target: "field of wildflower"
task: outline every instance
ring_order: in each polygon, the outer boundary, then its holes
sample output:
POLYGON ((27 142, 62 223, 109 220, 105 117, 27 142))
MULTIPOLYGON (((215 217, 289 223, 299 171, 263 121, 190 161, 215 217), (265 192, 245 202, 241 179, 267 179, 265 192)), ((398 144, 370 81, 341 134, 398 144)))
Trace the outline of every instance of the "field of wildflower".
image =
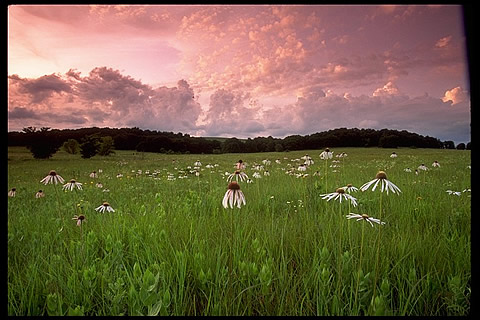
POLYGON ((174 155, 120 151, 111 156, 86 159, 60 151, 48 160, 34 160, 26 148, 8 147, 8 315, 423 315, 466 315, 470 313, 471 281, 471 158, 468 150, 345 148, 275 153, 200 155, 174 155))

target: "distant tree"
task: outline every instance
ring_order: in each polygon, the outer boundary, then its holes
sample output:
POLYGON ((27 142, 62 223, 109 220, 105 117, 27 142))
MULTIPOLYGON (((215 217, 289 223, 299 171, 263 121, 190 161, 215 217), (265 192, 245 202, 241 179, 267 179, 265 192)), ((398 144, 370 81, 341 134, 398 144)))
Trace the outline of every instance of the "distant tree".
POLYGON ((275 151, 278 152, 283 152, 284 150, 284 148, 282 144, 278 142, 275 145, 275 151))
POLYGON ((30 143, 26 146, 30 151, 35 159, 47 159, 53 156, 57 152, 61 145, 58 140, 55 136, 46 131, 33 131, 29 133, 33 136, 31 136, 30 143))
POLYGON ((457 150, 465 150, 465 143, 459 143, 456 147, 457 150))
POLYGON ((36 132, 37 128, 36 130, 36 127, 28 126, 30 127, 25 127, 21 130, 26 133, 31 133, 36 132))
POLYGON ((243 152, 243 143, 239 140, 237 138, 233 137, 225 140, 222 145, 222 152, 227 153, 238 153, 243 152))
POLYGON ((99 155, 106 156, 116 152, 114 150, 114 141, 112 137, 110 136, 106 136, 101 138, 100 144, 98 152, 99 155))
POLYGON ((82 143, 80 145, 80 152, 83 158, 87 159, 92 157, 96 155, 100 149, 101 141, 100 137, 96 134, 92 134, 87 136, 82 139, 82 143))
POLYGON ((444 141, 443 144, 444 148, 447 149, 455 149, 455 145, 453 141, 449 140, 448 141, 444 141))
POLYGON ((466 149, 469 150, 471 150, 471 142, 468 142, 466 145, 466 149))
POLYGON ((63 143, 63 146, 62 146, 65 151, 70 154, 76 154, 78 153, 80 149, 80 145, 78 141, 75 139, 69 139, 63 143))

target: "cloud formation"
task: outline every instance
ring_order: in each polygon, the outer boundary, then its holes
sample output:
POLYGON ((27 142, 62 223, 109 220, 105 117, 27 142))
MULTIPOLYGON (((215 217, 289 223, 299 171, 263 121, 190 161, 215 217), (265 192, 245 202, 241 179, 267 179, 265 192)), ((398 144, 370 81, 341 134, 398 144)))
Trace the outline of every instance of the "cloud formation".
POLYGON ((240 5, 210 5, 202 6, 149 5, 23 6, 9 6, 9 58, 9 83, 8 122, 9 130, 20 130, 26 125, 63 128, 93 126, 127 127, 136 126, 145 129, 181 132, 197 135, 250 137, 270 135, 280 137, 292 134, 309 134, 338 127, 387 128, 412 131, 441 138, 467 142, 470 138, 470 93, 461 10, 461 6, 404 6, 240 5))

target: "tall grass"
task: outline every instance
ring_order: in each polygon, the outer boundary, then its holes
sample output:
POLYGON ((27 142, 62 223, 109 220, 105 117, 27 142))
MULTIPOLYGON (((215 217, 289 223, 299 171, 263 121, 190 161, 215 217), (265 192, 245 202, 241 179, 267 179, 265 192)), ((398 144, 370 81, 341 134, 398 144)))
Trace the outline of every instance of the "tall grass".
POLYGON ((352 148, 332 149, 335 155, 345 151, 349 156, 336 167, 328 167, 328 193, 349 183, 357 187, 374 178, 378 170, 383 170, 402 191, 400 195, 382 194, 381 220, 387 224, 372 227, 364 221, 346 220, 347 211, 379 217, 379 193, 368 191, 351 194, 358 199, 358 208, 349 207, 347 203, 322 200, 319 195, 325 192, 324 162, 317 157, 321 150, 281 153, 207 155, 169 155, 118 151, 114 156, 85 159, 59 152, 51 160, 34 160, 24 148, 9 148, 8 188, 17 187, 17 196, 8 200, 8 315, 466 315, 470 313, 471 273, 471 206, 470 189, 470 152, 455 150, 397 149, 398 158, 390 159, 391 149, 370 149, 352 148), (233 172, 235 164, 240 158, 249 165, 245 171, 252 178, 252 164, 269 159, 271 164, 264 167, 272 174, 255 180, 250 184, 239 182, 248 203, 241 208, 226 209, 220 204, 227 187, 225 172, 233 172), (63 191, 57 184, 58 200, 53 185, 43 185, 39 182, 52 168, 67 180, 74 178, 83 184, 83 191, 63 191), (304 176, 287 175, 289 168, 298 168, 298 159, 307 153, 315 160, 304 176), (408 166, 413 170, 423 162, 430 168, 424 176, 403 172, 408 166), (116 212, 100 213, 94 209, 107 200, 116 212), (80 229, 71 218, 80 213, 87 217, 80 229), (202 162, 199 178, 192 172, 196 159, 202 162), (97 179, 89 178, 89 172, 103 170, 97 179), (36 200, 34 196, 42 188, 47 196, 36 200), (462 192, 460 196, 447 194, 448 189, 462 192), (430 167, 435 159, 442 165, 439 169, 430 167), (376 241, 381 227, 381 242, 376 241), (101 181, 103 188, 95 187, 101 181))

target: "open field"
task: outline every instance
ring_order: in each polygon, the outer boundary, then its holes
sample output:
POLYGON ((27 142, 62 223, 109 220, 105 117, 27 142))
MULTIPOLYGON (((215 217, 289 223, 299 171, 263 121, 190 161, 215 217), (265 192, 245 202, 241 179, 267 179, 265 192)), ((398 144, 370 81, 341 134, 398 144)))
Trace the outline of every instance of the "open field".
POLYGON ((347 148, 332 149, 333 159, 320 160, 320 150, 273 153, 207 155, 173 155, 116 151, 115 155, 88 159, 60 152, 48 160, 35 160, 25 148, 10 147, 8 155, 8 189, 16 187, 16 196, 8 198, 8 315, 148 315, 466 315, 470 313, 471 275, 471 158, 468 150, 347 148), (379 170, 385 171, 388 179, 400 189, 402 193, 380 192, 380 187, 350 193, 358 202, 321 199, 323 195, 350 184, 358 188, 375 178, 379 170), (245 172, 253 182, 238 181, 247 203, 240 208, 223 208, 222 201, 228 185, 226 172, 233 173, 238 159, 248 163, 245 172), (68 182, 73 178, 82 184, 82 189, 62 190, 62 185, 39 183, 53 169, 68 182), (345 217, 350 212, 380 219, 385 225, 345 217), (315 161, 304 171, 297 170, 307 153, 315 161), (115 211, 96 212, 105 200, 115 211), (78 226, 74 216, 84 215, 86 220, 78 226), (427 171, 414 172, 422 163, 428 167, 427 171), (40 199, 34 196, 41 188, 46 196, 40 199), (196 170, 194 163, 198 160, 202 163, 196 170), (435 159, 441 166, 432 168, 435 159), (398 158, 389 157, 394 150, 398 158), (98 178, 88 176, 97 171, 98 178), (335 157, 343 152, 349 156, 335 157), (257 171, 261 178, 252 177, 257 171), (255 169, 254 163, 264 167, 255 169))

